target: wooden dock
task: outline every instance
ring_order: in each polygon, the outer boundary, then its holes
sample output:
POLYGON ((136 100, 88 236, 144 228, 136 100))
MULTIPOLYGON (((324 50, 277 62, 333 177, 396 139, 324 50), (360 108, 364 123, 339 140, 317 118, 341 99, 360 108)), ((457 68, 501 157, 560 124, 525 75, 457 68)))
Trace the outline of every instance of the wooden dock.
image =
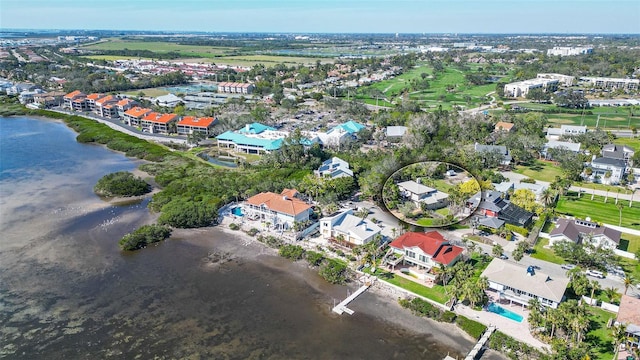
POLYGON ((356 299, 359 295, 366 291, 371 285, 371 281, 365 281, 364 285, 333 308, 332 311, 340 315, 344 313, 351 315, 355 312, 345 306, 349 304, 349 303, 356 299))
POLYGON ((496 330, 496 326, 490 326, 484 333, 474 347, 468 354, 465 358, 465 360, 475 360, 482 349, 488 340, 492 333, 496 330))

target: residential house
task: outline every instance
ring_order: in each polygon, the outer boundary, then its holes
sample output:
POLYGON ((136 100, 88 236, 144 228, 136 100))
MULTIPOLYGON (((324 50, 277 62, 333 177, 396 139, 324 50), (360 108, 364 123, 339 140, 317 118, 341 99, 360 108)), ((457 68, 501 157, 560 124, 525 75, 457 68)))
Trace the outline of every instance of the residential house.
POLYGON ((171 124, 176 122, 178 120, 178 116, 172 113, 166 114, 151 112, 144 116, 141 121, 140 124, 143 130, 147 130, 151 133, 155 133, 168 134, 171 128, 171 124))
POLYGON ((353 215, 353 210, 349 209, 336 215, 320 219, 320 233, 324 239, 339 239, 351 245, 356 246, 365 244, 373 240, 376 235, 380 234, 381 228, 369 220, 353 215))
POLYGON ((518 183, 508 182, 503 182, 499 184, 494 184, 494 190, 503 194, 505 199, 509 199, 511 193, 521 189, 525 189, 530 191, 534 194, 537 201, 541 200, 543 192, 548 188, 546 185, 537 183, 530 183, 522 182, 518 183))
POLYGON ((565 299, 564 294, 570 281, 567 277, 561 276, 554 277, 526 266, 496 258, 495 257, 492 261, 482 273, 480 277, 487 277, 489 284, 489 291, 496 292, 498 297, 502 300, 514 302, 523 306, 528 306, 530 299, 537 299, 543 305, 555 309, 565 299))
POLYGON ((612 184, 618 184, 626 172, 626 164, 625 160, 605 157, 600 157, 592 160, 591 165, 592 173, 591 178, 594 179, 599 178, 603 183, 612 184), (610 175, 607 179, 606 175, 610 175))
POLYGON ((285 189, 282 193, 278 194, 270 192, 265 192, 252 196, 242 205, 243 211, 249 219, 258 220, 265 222, 269 222, 274 228, 281 229, 287 229, 292 228, 295 222, 304 222, 309 220, 309 216, 312 212, 311 206, 304 201, 298 198, 298 192, 293 189, 285 189))
POLYGON ((611 228, 589 221, 577 219, 559 219, 555 228, 549 234, 549 244, 550 246, 558 242, 565 241, 570 241, 574 243, 588 243, 594 246, 609 249, 616 249, 620 242, 621 236, 621 232, 611 228))
POLYGON ((436 279, 430 274, 430 270, 434 267, 451 267, 462 258, 464 249, 463 248, 452 244, 447 240, 437 231, 431 231, 426 233, 412 232, 408 232, 402 235, 390 243, 390 247, 395 256, 387 260, 387 264, 395 267, 400 264, 410 267, 408 271, 420 279, 432 282, 436 279))
POLYGON ((126 98, 121 100, 116 103, 116 107, 119 119, 120 118, 124 118, 125 116, 125 112, 130 109, 138 105, 136 101, 126 98))
POLYGON ((573 136, 583 134, 587 132, 587 126, 567 125, 561 125, 561 128, 547 128, 546 134, 548 139, 553 140, 557 140, 561 136, 573 136))
POLYGON ((351 139, 354 139, 359 131, 365 128, 365 126, 354 121, 351 120, 342 124, 335 126, 325 133, 317 133, 316 135, 324 146, 333 147, 337 147, 341 145, 351 139))
POLYGON ((95 108, 94 112, 99 116, 107 118, 118 118, 118 110, 116 105, 119 101, 116 97, 111 95, 108 95, 104 97, 95 101, 95 108))
POLYGON ((86 103, 84 102, 85 94, 78 90, 77 90, 67 94, 63 97, 63 107, 71 110, 82 111, 86 110, 86 103), (75 104, 80 104, 80 110, 76 109, 77 105, 75 104), (77 100, 82 100, 82 102, 78 103, 77 100))
POLYGON ((333 157, 327 160, 322 163, 318 170, 314 171, 317 176, 326 177, 332 179, 342 177, 353 177, 353 172, 349 168, 349 163, 337 157, 333 157))
POLYGON ((387 141, 392 142, 398 142, 402 140, 408 129, 407 127, 403 126, 387 126, 385 131, 386 139, 387 141))
POLYGON ((447 206, 449 202, 449 196, 448 194, 433 188, 421 184, 415 181, 411 180, 397 183, 402 196, 413 201, 417 207, 421 207, 422 203, 426 205, 427 209, 434 210, 442 208, 447 206))
POLYGON ((616 323, 625 325, 627 337, 626 340, 626 345, 630 347, 636 348, 640 347, 640 299, 627 295, 622 295, 616 319, 616 323))
POLYGON ((253 123, 235 131, 228 131, 220 135, 216 136, 218 147, 232 148, 236 150, 234 151, 252 154, 258 154, 269 153, 279 149, 282 145, 284 138, 290 134, 285 131, 277 131, 275 128, 258 123, 253 123))
POLYGON ((608 144, 603 146, 602 152, 602 156, 606 158, 619 159, 624 160, 627 165, 631 165, 629 160, 634 156, 635 152, 634 149, 630 147, 625 145, 608 144))
POLYGON ((467 205, 470 209, 476 209, 476 213, 480 216, 497 218, 507 223, 518 226, 525 227, 531 223, 534 214, 525 210, 507 200, 503 194, 497 191, 487 190, 480 193, 480 192, 468 200, 467 205))
POLYGON ((138 107, 134 107, 124 112, 123 120, 126 124, 130 126, 140 126, 143 118, 147 115, 153 111, 151 109, 138 107))
POLYGON ((568 150, 572 152, 577 153, 580 151, 581 145, 580 143, 567 142, 563 141, 551 140, 544 144, 541 154, 545 159, 550 160, 552 159, 552 155, 550 154, 549 149, 563 149, 568 150))
POLYGON ((46 108, 63 105, 64 101, 63 101, 65 94, 64 92, 49 92, 41 94, 34 95, 33 101, 41 108, 46 108))
POLYGON ((255 88, 255 85, 248 83, 223 82, 222 82, 218 83, 218 92, 221 93, 247 94, 252 94, 255 88))
POLYGON ((15 84, 10 86, 6 88, 6 91, 7 95, 19 95, 24 92, 28 92, 37 90, 42 88, 38 85, 33 84, 29 83, 17 83, 15 84))
POLYGON ((179 97, 171 93, 166 95, 156 97, 155 99, 155 103, 159 106, 164 107, 168 107, 172 108, 182 103, 183 103, 182 99, 179 97))
POLYGON ((514 124, 501 121, 499 121, 495 124, 494 128, 494 132, 512 132, 513 128, 514 128, 514 124))
POLYGON ((500 164, 503 166, 507 166, 512 162, 512 157, 509 151, 506 146, 498 145, 482 145, 475 142, 474 149, 475 151, 481 153, 496 153, 501 156, 500 164))
POLYGON ((212 117, 205 117, 197 118, 193 116, 184 116, 177 124, 177 133, 181 135, 186 135, 194 133, 199 132, 207 136, 211 135, 211 131, 217 122, 217 119, 212 117))
POLYGON ((96 101, 104 97, 106 95, 98 93, 97 93, 93 93, 86 96, 86 101, 88 109, 88 111, 93 112, 95 113, 96 105, 96 101))
POLYGON ((44 89, 39 88, 35 88, 34 90, 25 91, 21 92, 18 96, 19 102, 24 105, 25 104, 29 104, 34 102, 34 97, 45 93, 44 89))

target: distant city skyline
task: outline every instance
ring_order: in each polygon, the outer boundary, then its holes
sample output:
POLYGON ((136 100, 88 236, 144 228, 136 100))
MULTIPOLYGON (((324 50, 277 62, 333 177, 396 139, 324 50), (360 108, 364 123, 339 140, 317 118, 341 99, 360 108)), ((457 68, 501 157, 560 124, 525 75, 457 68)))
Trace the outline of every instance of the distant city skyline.
POLYGON ((471 0, 207 0, 115 0, 100 2, 82 0, 3 0, 0 4, 0 24, 1 28, 38 29, 135 30, 162 31, 325 33, 563 33, 572 34, 581 33, 606 34, 617 33, 640 34, 640 0, 493 0, 489 1, 471 0))

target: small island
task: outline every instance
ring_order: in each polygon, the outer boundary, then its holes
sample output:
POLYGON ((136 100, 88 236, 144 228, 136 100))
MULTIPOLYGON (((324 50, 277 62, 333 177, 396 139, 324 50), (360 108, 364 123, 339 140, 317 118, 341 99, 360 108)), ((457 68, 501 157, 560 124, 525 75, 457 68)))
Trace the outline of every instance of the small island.
POLYGON ((137 250, 143 248, 149 244, 158 242, 167 239, 171 234, 171 230, 169 227, 161 225, 152 224, 150 225, 144 225, 133 232, 125 235, 119 242, 119 245, 122 250, 129 251, 137 250))
POLYGON ((105 175, 105 176, 100 179, 94 187, 94 192, 100 196, 109 197, 125 197, 140 196, 148 193, 152 190, 149 184, 139 177, 134 176, 131 172, 121 171, 105 175))

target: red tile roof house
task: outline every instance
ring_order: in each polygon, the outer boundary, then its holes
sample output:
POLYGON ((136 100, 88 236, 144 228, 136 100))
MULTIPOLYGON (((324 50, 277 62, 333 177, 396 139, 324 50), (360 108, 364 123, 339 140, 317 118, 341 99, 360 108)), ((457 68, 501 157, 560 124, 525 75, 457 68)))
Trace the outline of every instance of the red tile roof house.
POLYGON ((177 124, 177 130, 178 134, 182 135, 186 135, 191 134, 195 132, 199 132, 205 135, 210 135, 213 127, 217 122, 217 119, 212 117, 205 117, 197 118, 193 116, 184 116, 177 124))
POLYGON ((95 101, 95 113, 99 116, 109 118, 117 118, 118 116, 117 107, 116 109, 115 105, 118 101, 118 99, 112 95, 108 95, 95 101))
POLYGON ((141 123, 142 118, 143 118, 152 111, 151 109, 138 107, 134 107, 124 112, 123 118, 125 123, 130 126, 139 126, 141 123))
POLYGON ((116 103, 116 107, 117 109, 118 115, 120 118, 124 118, 125 114, 125 112, 135 106, 137 106, 137 102, 133 101, 135 100, 127 99, 125 98, 116 103))
POLYGON ((97 93, 94 93, 87 95, 86 99, 88 107, 90 112, 95 112, 96 106, 96 101, 104 97, 104 95, 102 94, 97 93))
POLYGON ((73 110, 74 109, 73 104, 75 100, 83 99, 87 96, 85 94, 78 90, 77 90, 65 95, 63 98, 64 104, 64 108, 65 108, 73 110))
POLYGON ((270 223, 274 228, 285 230, 293 227, 294 222, 301 222, 308 221, 312 210, 311 205, 297 198, 298 194, 297 190, 293 189, 285 189, 279 194, 268 192, 260 193, 251 197, 242 205, 243 211, 250 220, 259 220, 270 223))
POLYGON ((618 312, 616 322, 626 326, 626 332, 629 337, 626 341, 626 345, 632 347, 636 348, 640 346, 640 300, 631 296, 626 295, 622 295, 618 312))
POLYGON ((408 232, 402 235, 390 243, 390 246, 396 256, 394 260, 386 262, 394 267, 401 262, 409 267, 408 271, 412 273, 422 280, 433 283, 436 277, 429 271, 434 267, 440 267, 441 264, 447 267, 453 266, 457 261, 461 259, 464 249, 458 246, 452 245, 437 231, 431 231, 426 233, 408 232))
POLYGON ((141 125, 143 129, 147 129, 151 133, 157 133, 168 134, 170 125, 178 120, 178 115, 172 113, 168 114, 164 114, 153 112, 151 112, 144 117, 141 121, 141 125))

